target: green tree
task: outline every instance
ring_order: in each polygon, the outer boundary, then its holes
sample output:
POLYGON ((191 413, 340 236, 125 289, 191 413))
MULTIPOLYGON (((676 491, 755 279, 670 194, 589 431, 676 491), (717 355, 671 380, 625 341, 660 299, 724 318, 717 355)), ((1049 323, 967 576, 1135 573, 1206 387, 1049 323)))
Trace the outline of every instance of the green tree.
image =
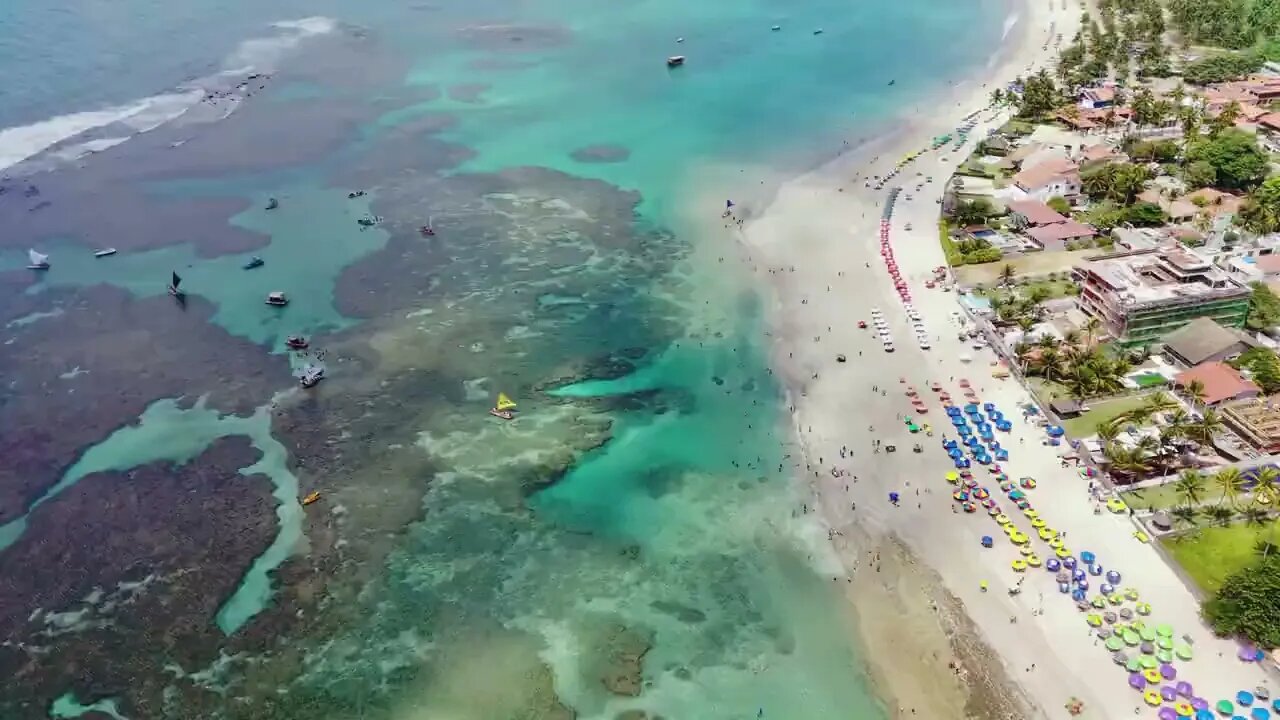
POLYGON ((1213 137, 1199 140, 1190 146, 1186 157, 1193 163, 1203 161, 1212 166, 1216 176, 1216 186, 1229 189, 1248 189, 1258 184, 1266 176, 1269 164, 1268 156, 1258 147, 1254 137, 1248 133, 1235 129, 1227 129, 1213 137))
POLYGON ((1242 636, 1262 647, 1275 647, 1280 645, 1280 562, 1272 557, 1232 574, 1203 606, 1202 611, 1205 619, 1217 634, 1227 636, 1242 636))
POLYGON ((1213 165, 1207 161, 1201 160, 1186 165, 1182 177, 1191 188, 1214 187, 1217 183, 1217 172, 1213 165))
POLYGON ((1065 216, 1069 216, 1071 212, 1071 205, 1063 196, 1055 196, 1050 198, 1045 204, 1055 211, 1065 216))
POLYGON ((1136 226, 1151 226, 1162 225, 1168 219, 1161 206, 1148 202, 1138 202, 1126 210, 1125 217, 1128 222, 1136 226))
MULTIPOLYGON (((1262 331, 1280 324, 1280 300, 1268 286, 1261 282, 1250 283, 1251 292, 1246 328, 1262 331)), ((1256 376, 1263 374, 1270 375, 1272 366, 1276 375, 1280 375, 1280 363, 1274 351, 1260 347, 1251 349, 1241 354, 1237 361, 1240 366, 1249 368, 1256 376)), ((1278 388, 1264 388, 1268 393, 1278 388)))
POLYGON ((1046 70, 1040 72, 1027 78, 1023 82, 1023 91, 1019 103, 1019 116, 1026 118, 1041 117, 1058 108, 1064 101, 1064 97, 1046 70))
POLYGON ((1264 234, 1280 231, 1280 177, 1273 177, 1267 179, 1251 193, 1248 200, 1241 209, 1240 214, 1241 222, 1245 228, 1259 234, 1264 234))
POLYGON ((1238 79, 1258 70, 1262 64, 1261 58, 1253 53, 1222 53, 1212 55, 1190 63, 1185 66, 1182 73, 1186 81, 1199 85, 1204 85, 1238 79))
POLYGON ((1202 473, 1196 470, 1183 470, 1174 485, 1175 490, 1186 505, 1194 507, 1201 502, 1205 488, 1206 479, 1202 473))
POLYGON ((1215 136, 1228 129, 1233 128, 1235 123, 1240 117, 1242 109, 1238 101, 1232 100, 1218 113, 1218 115, 1212 118, 1209 124, 1210 134, 1215 136))
POLYGON ((997 214, 996 209, 991 201, 985 198, 978 198, 973 200, 963 201, 957 204, 953 212, 956 223, 962 226, 983 224, 991 217, 997 214))
POLYGON ((1221 470, 1214 474, 1212 478, 1213 483, 1220 493, 1219 505, 1227 504, 1233 507, 1237 505, 1239 498, 1243 493, 1245 489, 1246 480, 1238 468, 1229 467, 1221 470))
POLYGON ((999 277, 1002 284, 1006 286, 1011 285, 1016 275, 1016 268, 1010 263, 1005 263, 1001 268, 999 277))

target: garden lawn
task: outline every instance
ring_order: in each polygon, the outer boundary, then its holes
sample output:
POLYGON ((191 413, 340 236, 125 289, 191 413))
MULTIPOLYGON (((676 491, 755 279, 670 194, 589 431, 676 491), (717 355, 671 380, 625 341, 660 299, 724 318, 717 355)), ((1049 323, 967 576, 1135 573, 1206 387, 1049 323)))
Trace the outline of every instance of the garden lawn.
POLYGON ((1257 560, 1254 546, 1258 539, 1270 537, 1270 532, 1280 532, 1280 528, 1274 528, 1275 520, 1268 525, 1256 526, 1243 523, 1237 523, 1223 527, 1211 527, 1184 535, 1160 541, 1202 590, 1209 594, 1215 592, 1226 578, 1257 560))
POLYGON ((1167 510, 1181 504, 1181 498, 1175 489, 1174 483, 1171 482, 1153 487, 1122 491, 1121 498, 1129 507, 1139 510, 1148 509, 1153 510, 1167 510))
POLYGON ((1069 436, 1076 438, 1084 438, 1096 434, 1097 427, 1140 407, 1146 402, 1146 395, 1134 395, 1113 400, 1102 403, 1088 403, 1091 409, 1078 417, 1064 421, 1063 426, 1069 436))

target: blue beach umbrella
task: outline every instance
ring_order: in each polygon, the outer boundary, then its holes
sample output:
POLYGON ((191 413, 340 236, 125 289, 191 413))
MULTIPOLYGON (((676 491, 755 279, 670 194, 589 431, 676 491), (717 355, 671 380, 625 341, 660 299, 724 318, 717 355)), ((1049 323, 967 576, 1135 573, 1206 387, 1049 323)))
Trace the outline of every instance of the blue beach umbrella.
POLYGON ((995 404, 987 401, 983 406, 984 410, 989 412, 995 410, 995 404))
POLYGON ((957 416, 952 418, 952 424, 958 427, 963 426, 967 424, 964 418, 957 416))
POLYGON ((966 425, 957 425, 956 430, 957 434, 962 437, 967 437, 972 434, 970 428, 966 425))
POLYGON ((954 460, 963 457, 963 453, 958 449, 954 448, 948 452, 949 456, 954 460))
POLYGON ((1080 554, 1080 559, 1084 564, 1089 565, 1093 564, 1096 560, 1096 557, 1094 553, 1090 551, 1082 551, 1080 554))
POLYGON ((1049 426, 1045 431, 1052 437, 1061 437, 1065 433, 1064 429, 1060 426, 1049 426))
POLYGON ((1270 720, 1271 716, 1270 711, 1263 707, 1255 707, 1250 710, 1250 717, 1254 720, 1270 720))
POLYGON ((962 414, 961 409, 955 406, 946 406, 946 413, 950 416, 958 416, 962 414))
POLYGON ((969 403, 964 406, 965 412, 970 413, 975 413, 979 411, 978 405, 974 403, 969 403))
POLYGON ((954 460, 954 466, 958 469, 962 469, 969 468, 971 464, 969 460, 965 458, 961 457, 954 460))
POLYGON ((1009 455, 1007 451, 1003 449, 999 449, 995 451, 995 459, 999 461, 1004 461, 1008 460, 1009 455))

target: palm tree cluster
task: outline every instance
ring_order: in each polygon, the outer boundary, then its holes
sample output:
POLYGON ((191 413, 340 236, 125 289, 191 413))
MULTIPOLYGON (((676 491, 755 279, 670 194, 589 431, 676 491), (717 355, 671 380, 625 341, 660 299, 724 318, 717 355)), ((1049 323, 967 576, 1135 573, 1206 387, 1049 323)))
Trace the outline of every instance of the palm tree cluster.
POLYGON ((1123 379, 1133 368, 1127 357, 1110 353, 1104 348, 1093 344, 1091 331, 1087 342, 1080 342, 1080 332, 1073 331, 1065 334, 1062 341, 1046 336, 1032 342, 1016 343, 1013 350, 1025 375, 1034 376, 1065 386, 1070 396, 1077 400, 1120 392, 1124 389, 1123 379))
MULTIPOLYGON (((1254 470, 1251 489, 1248 477, 1236 467, 1224 468, 1208 476, 1198 470, 1183 470, 1174 484, 1180 503, 1170 511, 1170 515, 1191 526, 1201 516, 1215 523, 1225 523, 1238 513, 1251 525, 1262 525, 1270 519, 1272 510, 1280 503, 1280 471, 1270 465, 1254 470), (1209 504, 1207 496, 1211 488, 1218 496, 1217 502, 1209 504), (1248 503, 1241 503, 1247 493, 1250 497, 1248 503)), ((1278 548, 1273 537, 1258 541, 1254 550, 1265 558, 1278 548)))
POLYGON ((1110 471, 1114 475, 1133 480, 1153 473, 1166 474, 1182 464, 1181 453, 1186 443, 1192 442, 1204 445, 1211 443, 1213 436, 1223 429, 1223 421, 1213 409, 1207 409, 1198 415, 1191 414, 1166 393, 1155 393, 1147 398, 1143 405, 1099 427, 1098 438, 1103 447, 1103 453, 1110 463, 1110 471), (1117 440, 1126 425, 1142 425, 1161 413, 1164 419, 1156 434, 1144 434, 1132 444, 1121 444, 1117 440))

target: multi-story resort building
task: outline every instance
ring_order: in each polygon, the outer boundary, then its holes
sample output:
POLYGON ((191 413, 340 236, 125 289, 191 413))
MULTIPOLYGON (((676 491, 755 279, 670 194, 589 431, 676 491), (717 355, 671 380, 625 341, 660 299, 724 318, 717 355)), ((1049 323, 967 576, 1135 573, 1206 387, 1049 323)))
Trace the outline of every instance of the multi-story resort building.
POLYGON ((1225 327, 1243 327, 1248 310, 1250 291, 1212 263, 1182 250, 1157 249, 1115 254, 1088 261, 1075 267, 1081 283, 1079 306, 1086 313, 1100 320, 1104 329, 1122 346, 1131 347, 1151 344, 1196 318, 1208 317, 1225 327))
POLYGON ((1241 400, 1229 403, 1221 409, 1223 422, 1259 452, 1270 454, 1280 452, 1280 405, 1276 396, 1241 400))

